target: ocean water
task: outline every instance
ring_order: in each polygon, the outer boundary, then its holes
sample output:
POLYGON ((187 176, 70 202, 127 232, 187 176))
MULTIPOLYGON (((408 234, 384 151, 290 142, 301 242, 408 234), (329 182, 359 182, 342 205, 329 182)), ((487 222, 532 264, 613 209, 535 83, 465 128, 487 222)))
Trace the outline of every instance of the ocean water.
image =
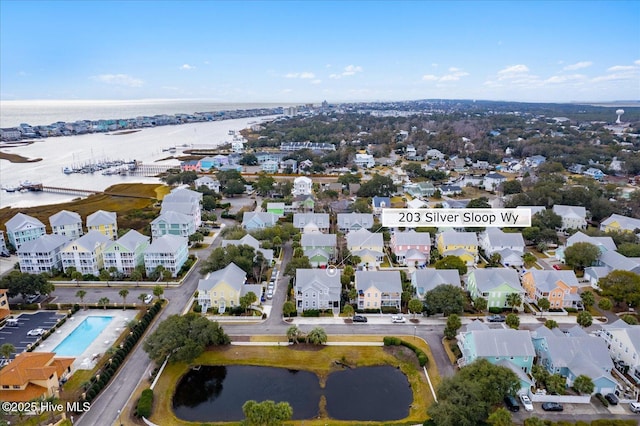
MULTIPOLYGON (((272 120, 278 116, 257 117, 148 128, 132 133, 124 134, 110 134, 104 133, 47 138, 38 140, 28 145, 0 147, 3 152, 17 154, 30 159, 42 158, 42 161, 27 163, 12 163, 6 160, 0 160, 0 186, 15 186, 27 180, 31 182, 41 182, 47 186, 102 191, 113 184, 134 182, 147 183, 156 183, 160 181, 156 178, 135 176, 103 175, 99 172, 91 174, 63 174, 63 168, 85 163, 106 160, 141 161, 146 164, 156 164, 179 165, 179 160, 166 158, 181 155, 183 150, 205 146, 217 146, 231 141, 230 130, 238 131, 249 127, 254 123, 272 120), (176 146, 178 152, 171 154, 162 150, 176 146)), ((0 190, 0 208, 9 207, 29 207, 71 201, 78 196, 53 193, 37 192, 16 192, 10 193, 0 190)))

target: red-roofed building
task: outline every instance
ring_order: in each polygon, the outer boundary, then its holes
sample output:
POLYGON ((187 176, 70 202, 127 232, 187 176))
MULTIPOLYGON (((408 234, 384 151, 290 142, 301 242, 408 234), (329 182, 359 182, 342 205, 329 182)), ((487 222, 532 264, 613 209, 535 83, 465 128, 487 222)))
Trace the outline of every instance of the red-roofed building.
POLYGON ((0 370, 0 400, 16 402, 27 401, 39 398, 47 398, 53 396, 58 396, 59 380, 69 374, 74 358, 54 358, 55 353, 39 352, 25 352, 17 355, 13 361, 0 370))

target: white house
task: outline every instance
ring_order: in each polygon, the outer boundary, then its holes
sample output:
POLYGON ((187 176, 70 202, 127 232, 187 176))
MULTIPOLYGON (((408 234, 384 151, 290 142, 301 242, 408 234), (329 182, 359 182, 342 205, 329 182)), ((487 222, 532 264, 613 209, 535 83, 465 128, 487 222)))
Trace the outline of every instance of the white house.
POLYGON ((562 219, 562 223, 561 230, 574 229, 585 229, 587 225, 586 218, 586 211, 585 207, 579 206, 557 205, 553 205, 553 212, 560 216, 562 219))
POLYGON ((192 216, 175 211, 166 211, 162 213, 151 222, 151 228, 152 236, 154 239, 166 234, 177 235, 184 237, 188 237, 196 232, 195 224, 192 216))
POLYGON ((78 238, 84 234, 83 230, 82 219, 78 213, 65 210, 63 210, 49 217, 49 221, 52 229, 52 233, 66 236, 72 239, 78 238))
POLYGON ((375 166, 375 161, 373 155, 367 154, 357 153, 355 156, 354 163, 357 167, 362 168, 370 168, 375 166))
POLYGON ((194 224, 194 228, 197 229, 202 225, 201 215, 203 194, 189 189, 180 187, 171 191, 171 193, 165 196, 162 201, 161 214, 169 211, 173 211, 191 216, 194 224))
POLYGON ((610 324, 602 325, 602 330, 597 334, 605 340, 609 349, 609 355, 615 361, 621 361, 629 367, 629 374, 635 378, 636 382, 640 382, 640 325, 632 325, 628 324, 622 320, 618 320, 610 324))
POLYGON ((306 310, 326 310, 331 309, 336 313, 340 313, 340 302, 341 290, 340 273, 332 274, 328 274, 326 270, 318 269, 297 269, 294 287, 294 291, 296 302, 296 309, 300 313, 306 310))
POLYGON ((144 263, 147 276, 151 275, 157 267, 161 265, 167 270, 171 272, 172 277, 176 277, 184 264, 187 260, 188 256, 188 239, 184 237, 167 234, 153 240, 152 244, 147 247, 144 251, 144 263))
POLYGON ((339 231, 344 233, 347 232, 362 229, 369 229, 373 227, 374 221, 373 214, 369 213, 337 213, 337 226, 339 231))
POLYGON ((17 254, 19 259, 20 271, 26 273, 34 273, 49 272, 62 269, 61 251, 69 241, 69 237, 64 235, 53 234, 49 235, 44 235, 37 239, 24 242, 17 251, 17 254))
POLYGON ((489 173, 484 177, 483 184, 485 191, 494 191, 499 190, 503 182, 504 182, 508 179, 506 177, 498 173, 489 173))
POLYGON ((204 176, 195 180, 194 183, 195 188, 200 188, 198 187, 204 186, 210 190, 214 191, 218 193, 220 192, 220 182, 208 176, 204 176))
POLYGON ((312 180, 305 176, 295 177, 293 184, 292 193, 293 196, 304 195, 310 195, 312 192, 312 180))
POLYGON ((319 231, 324 232, 328 232, 330 225, 330 221, 329 214, 323 213, 295 213, 293 217, 293 226, 301 231, 310 225, 313 225, 318 228, 319 231))
POLYGON ((488 257, 495 253, 499 254, 501 259, 501 263, 506 266, 523 266, 522 256, 524 253, 525 243, 521 233, 507 233, 497 228, 487 228, 484 232, 480 234, 479 240, 480 246, 488 257))

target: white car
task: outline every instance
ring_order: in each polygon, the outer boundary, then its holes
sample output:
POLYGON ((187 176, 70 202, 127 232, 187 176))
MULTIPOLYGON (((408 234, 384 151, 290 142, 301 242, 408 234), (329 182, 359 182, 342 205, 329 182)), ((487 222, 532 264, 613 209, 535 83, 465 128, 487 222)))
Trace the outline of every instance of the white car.
POLYGON ((37 328, 29 331, 27 333, 28 336, 40 336, 44 334, 47 331, 41 328, 37 328))
POLYGON ((533 411, 534 409, 533 405, 529 397, 528 396, 523 394, 524 395, 520 395, 520 400, 526 411, 533 411))
POLYGON ((629 405, 631 411, 635 413, 639 413, 640 411, 640 402, 631 402, 629 405))
POLYGON ((144 303, 147 304, 151 303, 153 299, 153 295, 147 295, 144 299, 144 303))
POLYGON ((401 315, 393 315, 391 318, 392 323, 404 323, 406 322, 406 318, 401 315))

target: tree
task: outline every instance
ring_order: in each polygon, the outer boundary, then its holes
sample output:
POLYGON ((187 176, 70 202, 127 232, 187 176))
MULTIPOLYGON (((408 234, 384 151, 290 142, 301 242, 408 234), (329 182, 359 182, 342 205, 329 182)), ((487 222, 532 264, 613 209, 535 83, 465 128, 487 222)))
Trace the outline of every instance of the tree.
POLYGON ((264 401, 259 403, 254 400, 249 400, 243 404, 242 408, 245 419, 241 424, 248 426, 279 426, 290 420, 293 415, 293 410, 288 402, 282 402, 276 403, 270 400, 264 401))
POLYGON ((303 256, 298 258, 292 258, 287 264, 283 274, 291 276, 295 275, 295 271, 298 269, 310 269, 311 265, 307 256, 303 256))
POLYGON ((354 310, 353 306, 349 304, 345 304, 343 308, 343 314, 348 317, 349 317, 353 316, 354 312, 354 310))
POLYGON ((86 296, 87 292, 84 290, 78 290, 75 295, 77 297, 80 299, 81 304, 84 304, 84 297, 86 296))
POLYGON ((524 263, 527 268, 531 268, 537 261, 537 257, 531 253, 527 252, 523 254, 522 258, 524 263))
POLYGON ((576 320, 579 325, 586 328, 587 327, 591 326, 593 322, 593 319, 591 315, 588 311, 582 311, 578 313, 576 320))
POLYGON ((521 193, 522 191, 522 185, 520 181, 516 180, 509 180, 511 181, 506 181, 502 183, 502 191, 504 195, 508 195, 521 193))
POLYGON ((414 319, 416 314, 422 312, 423 306, 424 306, 422 301, 421 300, 417 298, 412 298, 408 303, 408 308, 409 312, 413 314, 414 319))
POLYGON ((128 296, 129 292, 130 291, 126 289, 122 289, 119 291, 119 295, 123 298, 123 310, 127 309, 126 308, 126 297, 128 296))
POLYGON ((491 254, 488 261, 487 267, 499 267, 501 264, 502 259, 500 254, 496 252, 491 254))
POLYGON ((592 291, 588 290, 584 291, 580 294, 580 295, 583 305, 585 309, 589 309, 591 307, 595 304, 595 296, 592 291))
POLYGON ((491 206, 488 200, 488 198, 484 197, 480 197, 475 199, 470 200, 466 207, 467 208, 491 208, 491 206))
POLYGON ((337 182, 346 185, 353 183, 360 183, 362 177, 358 174, 346 173, 340 176, 339 175, 337 182))
POLYGON ((547 319, 544 324, 546 328, 547 327, 549 329, 557 328, 558 327, 558 323, 555 320, 551 319, 547 319))
POLYGON ((287 301, 283 304, 282 311, 283 309, 283 314, 289 316, 287 317, 291 317, 291 314, 295 313, 296 309, 295 304, 291 301, 287 301))
POLYGON ((442 313, 446 316, 453 314, 462 314, 466 297, 464 293, 459 287, 448 284, 441 284, 426 293, 424 299, 427 312, 430 315, 438 313, 442 313))
POLYGON ((315 327, 307 334, 306 339, 307 343, 315 345, 324 345, 327 341, 327 335, 324 329, 320 327, 315 327))
POLYGON ((141 302, 141 303, 145 303, 144 302, 148 295, 146 293, 142 293, 138 296, 138 300, 142 301, 141 302))
POLYGON ((259 173, 258 178, 253 184, 253 186, 257 193, 261 196, 266 196, 271 191, 272 191, 275 183, 275 179, 271 176, 270 176, 265 173, 259 173))
POLYGON ((254 154, 250 153, 246 153, 244 154, 243 154, 239 162, 239 164, 243 165, 247 165, 251 166, 256 165, 258 164, 258 160, 256 156, 254 154))
POLYGON ((625 314, 620 317, 623 321, 630 325, 638 325, 639 323, 637 318, 633 315, 629 314, 625 314))
POLYGON ((497 409, 488 417, 487 422, 488 423, 493 426, 512 426, 513 422, 511 414, 505 407, 501 407, 497 409))
POLYGON ((78 282, 83 280, 83 275, 81 272, 77 271, 73 271, 70 275, 71 279, 76 282, 76 285, 79 285, 78 282))
POLYGON ((0 346, 0 354, 3 358, 8 360, 13 352, 15 352, 15 346, 10 343, 5 343, 0 346))
POLYGON ((135 269, 131 272, 130 277, 130 279, 137 282, 136 283, 137 285, 139 281, 143 279, 143 273, 137 269, 135 269))
POLYGON ((288 341, 294 343, 298 343, 298 340, 301 335, 301 331, 300 330, 296 325, 293 325, 288 328, 286 333, 288 341))
POLYGON ((506 301, 507 305, 511 306, 513 312, 514 311, 522 304, 522 296, 518 293, 508 293, 506 297, 506 301))
POLYGON ((194 234, 189 235, 188 240, 191 243, 201 243, 203 240, 204 242, 204 236, 203 234, 199 232, 192 233, 194 234))
POLYGON ((456 314, 451 314, 447 319, 446 326, 444 330, 444 336, 449 340, 453 339, 456 335, 458 330, 462 325, 460 317, 456 314))
POLYGON ((565 378, 559 374, 554 374, 549 376, 545 383, 545 387, 549 393, 555 393, 561 395, 565 393, 566 387, 566 378, 565 378))
POLYGON ((615 301, 618 306, 623 301, 624 302, 630 305, 637 306, 640 301, 640 274, 629 271, 621 270, 614 270, 604 277, 600 279, 598 284, 602 290, 602 294, 611 298, 615 301))
POLYGON ((99 275, 99 279, 102 281, 107 281, 107 283, 108 285, 108 281, 111 279, 111 275, 110 272, 106 269, 101 269, 99 275))
POLYGON ((600 299, 600 300, 598 303, 598 307, 602 310, 608 311, 608 310, 612 309, 613 305, 610 299, 604 297, 600 299))
POLYGON ((164 292, 163 288, 159 285, 155 285, 153 289, 153 295, 156 297, 161 298, 164 292))
POLYGON ((250 291, 245 294, 245 295, 240 297, 239 299, 239 303, 241 307, 245 312, 246 313, 251 305, 257 301, 258 299, 255 293, 251 291, 250 291))
POLYGON ((456 256, 446 256, 439 260, 434 263, 435 269, 457 269, 461 276, 467 274, 467 267, 464 261, 460 257, 456 256))
POLYGON ((428 408, 429 417, 436 426, 474 426, 485 423, 488 418, 490 410, 508 395, 514 395, 519 388, 519 380, 515 373, 507 368, 494 365, 484 359, 480 359, 464 367, 454 376, 444 378, 437 390, 438 402, 428 408))
POLYGON ((513 329, 518 329, 520 324, 520 319, 518 315, 514 313, 510 313, 506 316, 505 321, 506 325, 513 329))
POLYGON ((591 378, 585 375, 580 375, 576 377, 573 383, 573 389, 580 394, 590 394, 594 392, 595 387, 593 382, 591 378))
POLYGON ((550 308, 550 302, 547 298, 543 297, 543 298, 538 299, 537 303, 539 308, 543 311, 542 312, 548 311, 550 308))
POLYGON ((566 264, 574 268, 581 270, 595 263, 600 254, 598 247, 593 244, 586 242, 578 242, 566 248, 565 253, 565 260, 566 264))
POLYGON ((361 185, 357 193, 358 197, 372 197, 376 196, 387 197, 391 196, 396 191, 396 187, 391 177, 375 174, 371 179, 361 184, 361 185))
POLYGON ((203 263, 201 270, 202 273, 212 272, 223 269, 231 263, 233 263, 255 279, 259 283, 259 277, 255 277, 254 264, 254 260, 256 257, 256 253, 254 248, 248 245, 230 245, 225 247, 219 247, 213 250, 207 259, 203 263))
POLYGON ((476 297, 473 301, 473 304, 476 311, 480 313, 484 312, 487 308, 488 307, 488 303, 487 299, 484 298, 479 296, 480 297, 476 297))
POLYGON ((159 364, 169 357, 169 362, 190 362, 199 356, 208 346, 229 344, 230 340, 220 325, 215 321, 211 321, 194 313, 189 313, 183 316, 177 315, 170 315, 166 320, 159 324, 158 328, 145 340, 143 348, 152 360, 159 364))
POLYGON ((234 195, 241 194, 245 192, 245 187, 242 181, 235 179, 228 181, 225 186, 221 186, 221 192, 225 195, 229 197, 233 197, 234 195))
POLYGON ((107 297, 103 297, 99 299, 98 304, 100 306, 102 306, 105 311, 107 306, 110 302, 110 301, 107 297))
POLYGON ((0 280, 0 288, 7 289, 7 296, 10 298, 20 295, 26 302, 26 298, 31 295, 47 295, 54 291, 55 289, 54 285, 48 281, 48 276, 45 274, 34 274, 24 273, 17 270, 13 270, 8 274, 3 276, 0 280))

